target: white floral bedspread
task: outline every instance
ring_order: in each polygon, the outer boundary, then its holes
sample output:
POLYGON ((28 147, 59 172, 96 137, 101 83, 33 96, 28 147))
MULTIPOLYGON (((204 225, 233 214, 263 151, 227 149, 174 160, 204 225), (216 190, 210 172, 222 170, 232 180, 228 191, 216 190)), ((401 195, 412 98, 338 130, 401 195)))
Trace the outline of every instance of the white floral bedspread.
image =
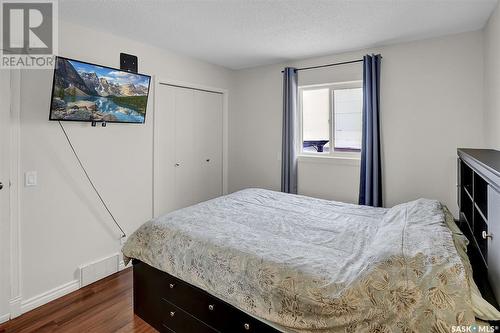
POLYGON ((445 223, 445 212, 439 202, 421 199, 386 209, 353 205, 258 189, 247 189, 170 213, 146 223, 130 236, 123 249, 126 258, 135 258, 190 283, 251 314, 277 325, 287 332, 451 332, 451 325, 469 325, 475 322, 470 303, 470 291, 463 265, 454 246, 451 233, 445 223))

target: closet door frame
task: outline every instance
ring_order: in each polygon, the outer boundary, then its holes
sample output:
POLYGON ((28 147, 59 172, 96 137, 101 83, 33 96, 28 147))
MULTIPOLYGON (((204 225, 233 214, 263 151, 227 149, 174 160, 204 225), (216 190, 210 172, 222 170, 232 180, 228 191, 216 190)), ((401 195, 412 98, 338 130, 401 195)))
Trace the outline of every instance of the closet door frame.
POLYGON ((221 94, 222 96, 222 131, 223 129, 222 138, 222 194, 225 195, 228 193, 228 107, 229 93, 228 89, 204 85, 167 78, 155 78, 155 92, 153 118, 153 216, 156 217, 159 215, 159 207, 157 191, 156 180, 159 179, 159 144, 158 144, 160 132, 161 130, 159 124, 155 121, 157 113, 159 109, 159 98, 157 98, 156 94, 159 90, 160 85, 168 85, 176 87, 192 89, 221 94))

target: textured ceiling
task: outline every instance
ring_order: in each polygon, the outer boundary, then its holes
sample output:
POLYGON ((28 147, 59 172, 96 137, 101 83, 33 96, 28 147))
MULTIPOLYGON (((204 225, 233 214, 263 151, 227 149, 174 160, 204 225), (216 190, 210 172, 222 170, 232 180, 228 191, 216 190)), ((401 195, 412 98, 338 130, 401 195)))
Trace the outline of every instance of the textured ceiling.
POLYGON ((405 41, 421 39, 479 29, 483 27, 496 4, 497 0, 252 0, 137 0, 133 1, 103 0, 60 0, 60 19, 141 41, 233 69, 238 69, 280 62, 405 41))

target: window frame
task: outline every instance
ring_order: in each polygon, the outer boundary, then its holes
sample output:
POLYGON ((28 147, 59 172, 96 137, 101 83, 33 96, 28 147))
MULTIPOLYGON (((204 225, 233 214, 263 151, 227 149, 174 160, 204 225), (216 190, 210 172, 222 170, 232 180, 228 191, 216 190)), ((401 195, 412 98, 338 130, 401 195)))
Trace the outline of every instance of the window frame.
POLYGON ((334 83, 298 86, 298 93, 299 125, 299 137, 298 148, 299 156, 315 157, 326 158, 324 157, 343 158, 360 158, 361 150, 349 149, 343 149, 335 150, 335 116, 334 91, 337 90, 359 88, 363 88, 363 83, 361 80, 350 81, 334 83), (330 150, 328 153, 308 152, 303 150, 303 91, 310 90, 324 89, 329 88, 329 136, 330 150))

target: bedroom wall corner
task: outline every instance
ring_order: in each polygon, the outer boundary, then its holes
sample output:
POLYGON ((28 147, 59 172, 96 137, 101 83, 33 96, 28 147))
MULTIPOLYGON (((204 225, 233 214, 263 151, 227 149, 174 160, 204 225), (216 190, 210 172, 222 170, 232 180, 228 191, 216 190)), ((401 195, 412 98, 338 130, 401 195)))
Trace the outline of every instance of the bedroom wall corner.
POLYGON ((490 17, 487 24, 484 29, 484 64, 485 86, 484 94, 485 106, 485 127, 486 145, 491 148, 500 150, 500 64, 500 5, 498 5, 490 17))

